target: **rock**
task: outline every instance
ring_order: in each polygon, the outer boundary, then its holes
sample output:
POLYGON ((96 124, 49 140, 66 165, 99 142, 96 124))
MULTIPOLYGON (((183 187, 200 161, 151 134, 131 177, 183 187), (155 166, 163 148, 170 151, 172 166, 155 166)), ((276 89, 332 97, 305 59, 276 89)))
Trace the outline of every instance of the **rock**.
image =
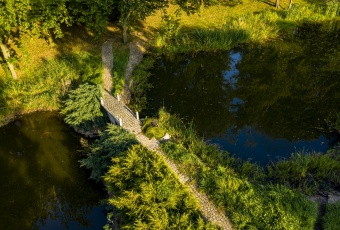
POLYGON ((309 200, 315 202, 319 204, 326 204, 327 202, 327 197, 318 195, 314 195, 316 196, 309 196, 309 200))
POLYGON ((151 124, 153 125, 151 126, 158 127, 158 124, 156 120, 153 120, 151 124))
POLYGON ((340 201, 340 196, 336 195, 328 195, 328 203, 332 204, 336 203, 340 201))
POLYGON ((170 140, 171 139, 171 135, 167 133, 162 137, 162 140, 170 140))

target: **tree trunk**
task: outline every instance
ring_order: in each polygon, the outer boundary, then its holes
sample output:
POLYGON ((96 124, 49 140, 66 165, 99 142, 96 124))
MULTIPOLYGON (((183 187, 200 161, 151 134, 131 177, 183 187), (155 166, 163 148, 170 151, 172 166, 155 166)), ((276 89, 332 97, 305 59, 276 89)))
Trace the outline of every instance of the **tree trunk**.
POLYGON ((291 9, 292 3, 293 0, 290 0, 288 9, 291 9))
POLYGON ((12 76, 14 80, 17 80, 18 78, 14 68, 14 65, 13 64, 9 62, 10 55, 9 50, 5 44, 0 41, 0 47, 4 57, 6 61, 12 76))
POLYGON ((127 42, 127 30, 128 28, 125 22, 122 27, 123 27, 123 43, 126 44, 127 42))
POLYGON ((279 0, 276 0, 276 9, 279 9, 279 0))

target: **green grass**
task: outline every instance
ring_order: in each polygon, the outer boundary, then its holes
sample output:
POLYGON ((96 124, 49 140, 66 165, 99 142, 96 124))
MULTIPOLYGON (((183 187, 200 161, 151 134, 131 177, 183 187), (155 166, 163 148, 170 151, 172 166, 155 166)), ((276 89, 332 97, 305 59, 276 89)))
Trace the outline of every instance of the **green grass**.
MULTIPOLYGON (((208 11, 211 18, 220 18, 218 22, 207 19, 205 25, 202 21, 202 18, 207 18, 204 11, 198 15, 202 17, 191 16, 192 20, 190 23, 186 23, 179 19, 178 29, 176 26, 176 33, 162 33, 162 31, 168 31, 173 29, 173 25, 166 22, 159 25, 158 32, 154 41, 154 46, 158 51, 172 54, 186 52, 212 51, 223 50, 227 50, 244 43, 261 43, 281 37, 285 34, 289 34, 296 27, 303 22, 319 22, 332 19, 340 15, 340 4, 337 2, 329 2, 326 4, 294 4, 290 10, 275 10, 272 8, 263 8, 258 11, 252 11, 242 14, 229 15, 224 18, 219 17, 217 7, 212 11, 208 11), (169 34, 173 34, 172 37, 169 38, 169 34)), ((230 10, 227 6, 224 10, 230 10)))
POLYGON ((327 204, 326 207, 326 212, 322 219, 323 227, 324 230, 338 230, 340 225, 340 200, 339 202, 332 204, 327 204))
POLYGON ((142 132, 150 139, 153 137, 154 137, 159 140, 160 139, 165 135, 165 130, 159 127, 153 125, 153 123, 154 119, 150 118, 148 118, 144 123, 142 128, 142 132))
POLYGON ((114 63, 112 73, 113 71, 113 78, 112 80, 113 86, 112 90, 114 95, 119 94, 121 93, 124 87, 125 79, 125 73, 129 58, 129 51, 128 47, 119 42, 113 44, 113 53, 114 63))
POLYGON ((326 154, 318 153, 313 153, 311 154, 303 152, 299 153, 295 153, 288 159, 277 162, 267 167, 267 178, 278 183, 285 184, 293 188, 301 191, 307 194, 316 194, 320 191, 324 192, 327 191, 331 191, 340 186, 340 178, 338 174, 340 171, 340 158, 339 153, 330 151, 326 154))

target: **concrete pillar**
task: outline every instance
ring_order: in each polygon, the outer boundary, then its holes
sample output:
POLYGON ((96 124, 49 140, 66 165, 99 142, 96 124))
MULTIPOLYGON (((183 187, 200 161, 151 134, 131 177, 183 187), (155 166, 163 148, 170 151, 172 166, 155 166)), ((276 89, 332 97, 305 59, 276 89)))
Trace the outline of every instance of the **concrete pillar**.
POLYGON ((104 105, 104 102, 102 97, 101 96, 100 101, 101 105, 104 105))
POLYGON ((123 125, 123 122, 121 118, 119 118, 119 124, 122 128, 123 125))
POLYGON ((120 95, 118 93, 117 96, 118 101, 120 101, 120 95))
POLYGON ((139 113, 140 112, 136 111, 136 117, 138 121, 139 119, 139 113))

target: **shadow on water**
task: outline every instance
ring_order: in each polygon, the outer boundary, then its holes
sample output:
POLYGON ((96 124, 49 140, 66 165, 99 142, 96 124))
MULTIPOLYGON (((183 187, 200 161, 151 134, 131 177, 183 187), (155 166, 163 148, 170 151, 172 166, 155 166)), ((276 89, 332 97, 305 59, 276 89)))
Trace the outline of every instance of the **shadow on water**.
POLYGON ((148 96, 150 103, 149 115, 156 112, 163 105, 173 113, 177 113, 188 120, 192 119, 199 133, 208 140, 219 145, 224 149, 244 159, 251 158, 264 164, 279 157, 288 157, 292 152, 304 149, 325 152, 329 147, 327 137, 319 132, 319 128, 325 126, 325 119, 339 111, 339 83, 340 72, 338 65, 340 58, 340 45, 337 37, 340 31, 338 22, 326 24, 305 24, 298 28, 290 38, 284 41, 277 41, 264 44, 253 44, 225 52, 209 54, 203 53, 195 56, 183 55, 178 55, 174 58, 164 57, 156 63, 151 80, 154 87, 150 92, 148 96))
POLYGON ((88 175, 84 170, 79 168, 77 148, 80 150, 79 137, 71 135, 71 130, 59 121, 55 113, 40 113, 25 116, 0 129, 1 144, 0 149, 0 166, 1 170, 0 179, 0 201, 2 205, 0 213, 0 229, 101 229, 105 225, 106 219, 103 209, 99 204, 99 200, 104 197, 103 191, 88 181, 88 175))

